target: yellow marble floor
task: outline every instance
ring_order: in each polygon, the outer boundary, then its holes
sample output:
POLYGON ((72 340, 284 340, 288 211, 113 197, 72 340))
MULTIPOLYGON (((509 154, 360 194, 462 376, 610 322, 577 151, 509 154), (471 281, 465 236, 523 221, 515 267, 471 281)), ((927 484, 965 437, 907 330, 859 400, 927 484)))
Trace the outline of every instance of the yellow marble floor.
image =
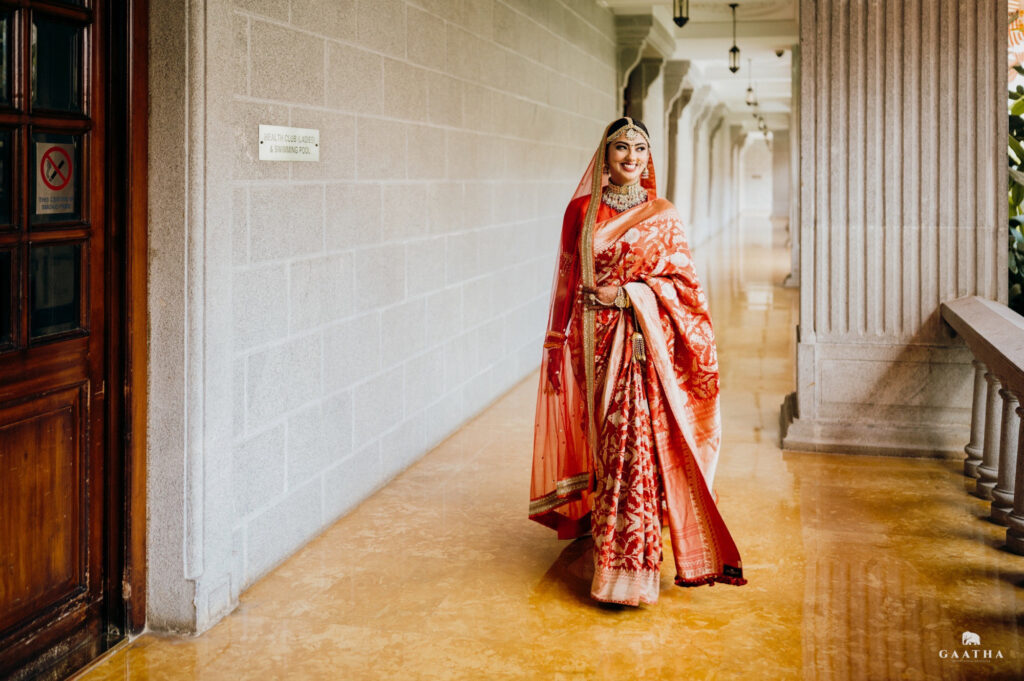
POLYGON ((531 377, 244 594, 239 609, 201 637, 181 640, 146 634, 93 666, 81 679, 469 679, 587 680, 808 679, 1024 679, 1024 647, 1018 637, 1024 595, 1024 558, 1002 550, 1003 529, 984 521, 986 504, 968 495, 957 462, 798 454, 780 451, 776 444, 780 402, 793 387, 797 292, 779 286, 788 270, 789 254, 766 221, 749 220, 694 253, 701 263, 720 343, 725 434, 717 485, 721 510, 743 554, 747 587, 674 588, 670 564, 664 568, 660 603, 635 609, 602 608, 589 600, 584 541, 566 544, 525 517, 536 376, 531 377), (958 659, 963 631, 975 632, 994 659, 958 659))

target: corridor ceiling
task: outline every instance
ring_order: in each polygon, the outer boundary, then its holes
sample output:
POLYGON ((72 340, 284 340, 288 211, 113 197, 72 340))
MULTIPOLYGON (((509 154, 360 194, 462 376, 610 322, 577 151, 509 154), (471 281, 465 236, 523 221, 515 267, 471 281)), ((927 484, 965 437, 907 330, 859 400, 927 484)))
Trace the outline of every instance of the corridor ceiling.
POLYGON ((673 58, 692 61, 703 75, 702 80, 711 84, 719 100, 725 103, 731 112, 744 113, 750 111, 745 103, 746 91, 752 74, 761 112, 769 116, 771 127, 789 127, 783 120, 791 107, 791 82, 792 48, 799 41, 797 0, 739 0, 736 12, 736 40, 741 52, 741 69, 733 75, 727 68, 728 51, 732 43, 732 16, 728 0, 690 0, 690 21, 681 29, 672 22, 672 0, 598 0, 617 14, 653 14, 665 24, 675 38, 676 46, 673 58), (775 51, 784 50, 782 57, 777 57, 775 51))

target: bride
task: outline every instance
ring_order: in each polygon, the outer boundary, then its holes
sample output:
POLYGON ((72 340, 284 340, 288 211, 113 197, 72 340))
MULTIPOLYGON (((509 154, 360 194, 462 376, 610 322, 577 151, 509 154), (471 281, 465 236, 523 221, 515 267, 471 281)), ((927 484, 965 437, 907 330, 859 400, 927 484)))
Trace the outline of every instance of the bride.
POLYGON ((559 539, 593 535, 595 571, 590 595, 596 600, 631 605, 656 602, 659 592, 663 526, 667 521, 676 571, 675 583, 683 587, 717 583, 744 584, 738 550, 717 508, 712 486, 720 445, 719 386, 716 350, 707 301, 696 276, 680 218, 671 202, 657 196, 648 131, 642 122, 626 117, 609 124, 565 213, 549 315, 537 408, 529 518, 557 530, 559 539))

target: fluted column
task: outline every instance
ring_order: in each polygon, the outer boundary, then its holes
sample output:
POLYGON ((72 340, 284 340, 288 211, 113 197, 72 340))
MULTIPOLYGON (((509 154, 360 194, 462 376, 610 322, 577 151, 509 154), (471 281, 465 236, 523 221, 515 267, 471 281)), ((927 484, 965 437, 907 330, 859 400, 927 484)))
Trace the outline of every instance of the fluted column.
POLYGON ((1019 412, 1020 404, 1018 395, 1005 389, 1000 391, 1003 402, 1002 423, 1001 425, 997 483, 992 492, 991 520, 1000 524, 1006 524, 1007 518, 1013 507, 1020 424, 1019 412))
POLYGON ((973 294, 1003 303, 1007 298, 1005 104, 999 94, 1005 88, 1007 29, 1005 4, 990 0, 800 0, 800 308, 795 409, 787 410, 782 443, 787 449, 922 456, 960 456, 969 428, 972 379, 971 354, 945 331, 938 311, 941 302, 973 294))
POLYGON ((972 363, 975 369, 970 440, 965 447, 966 458, 964 462, 964 475, 971 477, 978 478, 977 469, 982 459, 982 444, 984 436, 984 426, 986 410, 986 387, 985 374, 987 369, 983 363, 973 359, 972 363))
POLYGON ((992 499, 992 491, 996 485, 998 478, 999 448, 999 441, 1002 412, 999 405, 1001 386, 999 379, 990 372, 986 372, 985 377, 987 384, 985 426, 982 459, 981 463, 978 467, 978 479, 976 485, 975 495, 985 500, 992 499))

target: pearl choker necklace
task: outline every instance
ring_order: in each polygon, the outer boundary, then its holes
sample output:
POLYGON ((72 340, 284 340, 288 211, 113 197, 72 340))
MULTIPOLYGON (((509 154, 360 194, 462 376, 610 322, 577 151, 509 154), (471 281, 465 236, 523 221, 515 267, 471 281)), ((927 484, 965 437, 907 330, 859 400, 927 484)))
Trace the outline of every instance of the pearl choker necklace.
POLYGON ((602 196, 602 202, 619 212, 623 211, 641 204, 647 200, 648 196, 648 192, 638 182, 628 185, 621 186, 609 183, 605 189, 602 196))

